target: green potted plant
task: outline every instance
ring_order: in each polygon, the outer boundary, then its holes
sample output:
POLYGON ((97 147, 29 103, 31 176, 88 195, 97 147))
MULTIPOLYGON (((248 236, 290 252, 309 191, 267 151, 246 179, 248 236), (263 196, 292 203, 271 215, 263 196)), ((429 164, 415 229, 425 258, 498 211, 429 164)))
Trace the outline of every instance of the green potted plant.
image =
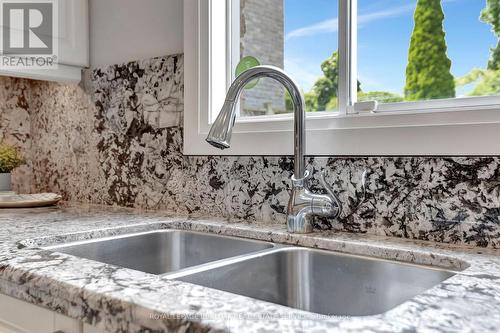
POLYGON ((12 146, 6 144, 0 143, 0 192, 6 192, 11 191, 11 171, 25 162, 19 150, 12 146))

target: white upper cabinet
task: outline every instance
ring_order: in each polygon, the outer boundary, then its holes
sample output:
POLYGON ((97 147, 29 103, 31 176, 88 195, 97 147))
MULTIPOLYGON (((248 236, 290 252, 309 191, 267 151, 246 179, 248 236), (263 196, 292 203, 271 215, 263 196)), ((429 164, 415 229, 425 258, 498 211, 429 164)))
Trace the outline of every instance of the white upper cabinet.
MULTIPOLYGON (((43 0, 39 3, 52 3, 55 9, 51 13, 57 17, 52 26, 55 31, 50 33, 50 24, 46 26, 42 25, 51 20, 44 20, 44 7, 30 8, 24 7, 2 8, 2 18, 1 30, 6 32, 2 34, 9 37, 11 42, 3 40, 0 46, 2 57, 0 64, 0 75, 12 76, 51 81, 76 82, 81 81, 81 69, 89 66, 89 0, 43 0), (53 53, 45 58, 49 58, 58 65, 54 67, 22 66, 5 66, 6 57, 16 61, 30 56, 31 49, 25 53, 26 48, 49 45, 51 40, 53 53), (17 48, 13 50, 5 49, 12 46, 17 48), (19 55, 7 57, 9 53, 19 55)), ((41 55, 35 51, 31 54, 41 55)))
POLYGON ((89 15, 88 0, 59 0, 59 35, 56 37, 59 42, 59 64, 81 67, 89 67, 89 15))

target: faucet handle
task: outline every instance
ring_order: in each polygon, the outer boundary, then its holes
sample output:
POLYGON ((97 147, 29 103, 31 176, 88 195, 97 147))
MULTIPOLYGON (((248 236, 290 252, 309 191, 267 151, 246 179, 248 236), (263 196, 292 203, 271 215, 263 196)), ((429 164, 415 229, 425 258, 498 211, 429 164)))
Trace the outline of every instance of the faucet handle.
POLYGON ((322 186, 326 191, 328 195, 337 206, 338 208, 338 215, 339 217, 342 213, 342 205, 337 195, 334 191, 332 186, 329 185, 326 181, 326 172, 324 169, 321 173, 320 181, 322 186))

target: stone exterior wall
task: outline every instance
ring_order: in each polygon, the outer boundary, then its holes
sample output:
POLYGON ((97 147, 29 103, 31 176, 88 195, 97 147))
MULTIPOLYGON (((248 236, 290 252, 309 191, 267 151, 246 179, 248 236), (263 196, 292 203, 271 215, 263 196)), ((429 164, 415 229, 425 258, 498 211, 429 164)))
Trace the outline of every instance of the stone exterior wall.
MULTIPOLYGON (((284 0, 240 0, 241 12, 241 43, 240 47, 241 57, 250 56, 255 56, 263 65, 273 65, 284 69, 284 0)), ((242 115, 257 115, 281 113, 285 112, 284 89, 278 84, 270 79, 262 79, 256 87, 250 90, 246 90, 242 96, 242 115)))

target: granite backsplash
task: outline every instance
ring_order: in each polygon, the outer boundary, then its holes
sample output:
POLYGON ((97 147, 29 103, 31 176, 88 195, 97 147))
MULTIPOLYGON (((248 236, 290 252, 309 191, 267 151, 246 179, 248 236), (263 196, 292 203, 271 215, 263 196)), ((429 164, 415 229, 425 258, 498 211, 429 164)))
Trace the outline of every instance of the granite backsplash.
MULTIPOLYGON (((182 156, 183 80, 183 55, 173 55, 85 71, 82 85, 71 85, 0 77, 0 139, 21 147, 27 156, 27 164, 14 173, 14 188, 20 192, 59 192, 69 201, 163 210, 178 213, 284 223, 293 159, 289 157, 248 157, 182 156)), ((339 193, 342 200, 347 203, 342 217, 336 221, 317 220, 317 228, 341 230, 451 243, 462 243, 483 247, 500 248, 500 157, 357 157, 323 158, 308 159, 313 176, 313 189, 318 189, 318 173, 324 167, 327 171, 327 179, 339 193), (361 176, 368 169, 366 196, 361 188, 361 176)))

